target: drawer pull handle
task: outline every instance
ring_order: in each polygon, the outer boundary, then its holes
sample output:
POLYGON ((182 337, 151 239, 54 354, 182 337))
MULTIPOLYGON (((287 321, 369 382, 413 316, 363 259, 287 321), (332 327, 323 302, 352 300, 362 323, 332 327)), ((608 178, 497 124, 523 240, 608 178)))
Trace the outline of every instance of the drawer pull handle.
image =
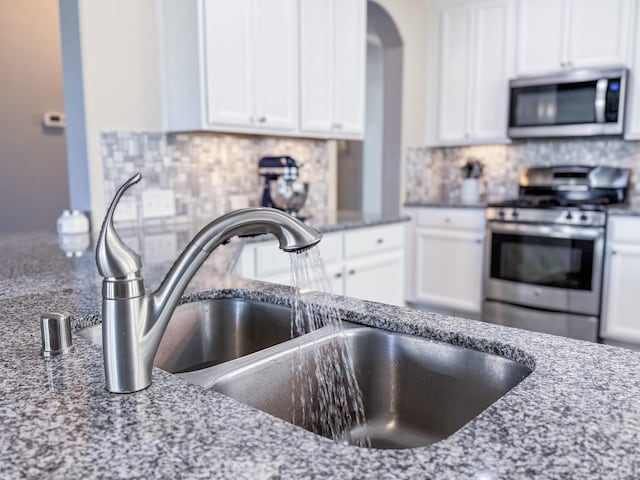
POLYGON ((384 243, 384 239, 382 238, 378 238, 376 241, 377 245, 378 243, 379 245, 384 243))

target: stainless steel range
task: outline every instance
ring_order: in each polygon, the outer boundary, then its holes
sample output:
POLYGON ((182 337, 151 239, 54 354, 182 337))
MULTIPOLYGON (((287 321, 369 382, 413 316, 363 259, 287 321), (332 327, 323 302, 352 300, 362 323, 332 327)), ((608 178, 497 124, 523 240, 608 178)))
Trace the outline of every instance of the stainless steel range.
POLYGON ((629 182, 629 170, 620 168, 583 166, 558 166, 523 169, 520 176, 520 194, 517 199, 490 205, 486 210, 488 235, 486 251, 483 314, 484 321, 536 331, 593 341, 598 339, 606 221, 607 217, 606 205, 624 202, 629 182))

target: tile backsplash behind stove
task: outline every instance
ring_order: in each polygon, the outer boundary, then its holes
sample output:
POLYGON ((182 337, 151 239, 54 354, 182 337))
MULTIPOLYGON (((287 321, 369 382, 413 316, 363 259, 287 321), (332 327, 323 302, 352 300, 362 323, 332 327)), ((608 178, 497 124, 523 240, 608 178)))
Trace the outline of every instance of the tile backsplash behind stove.
POLYGON ((260 203, 263 182, 258 173, 258 160, 264 155, 289 155, 305 165, 300 170, 301 181, 308 181, 310 185, 306 208, 320 210, 325 209, 328 202, 328 155, 326 141, 318 140, 260 137, 197 132, 176 134, 127 132, 102 133, 102 151, 105 182, 105 198, 108 204, 119 186, 137 170, 144 176, 140 186, 127 192, 119 209, 126 213, 120 216, 120 224, 125 226, 142 223, 178 223, 196 220, 212 219, 228 211, 245 206, 256 206, 260 203), (143 211, 143 193, 158 189, 168 194, 175 205, 175 214, 165 218, 148 218, 143 211))
POLYGON ((640 142, 630 142, 619 139, 591 139, 587 140, 554 140, 515 142, 508 145, 483 145, 463 147, 431 148, 409 148, 406 155, 407 163, 406 176, 407 180, 406 201, 421 203, 450 202, 460 202, 461 177, 461 168, 469 158, 479 159, 485 165, 481 181, 481 193, 486 201, 491 202, 516 197, 518 193, 518 179, 521 168, 535 166, 548 166, 568 164, 606 165, 631 168, 631 184, 628 197, 628 202, 632 208, 640 208, 640 142))

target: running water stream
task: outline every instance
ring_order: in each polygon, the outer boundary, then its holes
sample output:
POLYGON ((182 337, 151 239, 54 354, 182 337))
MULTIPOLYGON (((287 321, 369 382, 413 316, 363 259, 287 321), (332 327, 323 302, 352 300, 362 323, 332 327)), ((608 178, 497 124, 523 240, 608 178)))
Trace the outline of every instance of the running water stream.
POLYGON ((292 392, 294 408, 294 423, 318 434, 342 443, 347 443, 370 448, 370 440, 350 433, 360 431, 365 422, 365 418, 361 391, 358 385, 346 338, 338 311, 328 298, 318 292, 332 293, 318 247, 303 252, 291 254, 292 270, 292 284, 296 291, 294 299, 291 327, 293 335, 302 335, 323 327, 329 327, 337 332, 328 340, 313 346, 313 360, 309 361, 298 352, 299 357, 293 367, 295 380, 292 392))

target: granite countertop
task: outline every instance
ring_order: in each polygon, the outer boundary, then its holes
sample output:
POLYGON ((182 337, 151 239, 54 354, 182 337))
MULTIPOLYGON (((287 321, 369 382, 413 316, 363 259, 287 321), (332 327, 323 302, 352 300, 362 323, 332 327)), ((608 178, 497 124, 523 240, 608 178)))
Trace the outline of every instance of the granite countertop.
POLYGON ((405 202, 404 205, 406 207, 414 207, 457 208, 476 208, 483 209, 487 207, 488 203, 487 201, 481 200, 476 203, 464 203, 460 200, 442 200, 440 201, 436 201, 428 202, 424 201, 416 202, 405 202))
POLYGON ((612 206, 607 208, 608 215, 632 216, 640 216, 640 207, 636 206, 629 205, 623 204, 625 205, 620 205, 612 206))
MULTIPOLYGON (((90 250, 78 258, 65 258, 53 233, 0 236, 0 337, 2 344, 0 360, 0 478, 268 478, 287 479, 310 478, 506 478, 639 478, 640 466, 640 354, 617 348, 517 330, 485 323, 340 297, 333 298, 344 320, 444 341, 502 355, 533 367, 533 372, 519 385, 450 437, 428 447, 404 450, 374 450, 340 445, 218 394, 187 382, 155 368, 151 387, 135 394, 116 395, 105 392, 101 349, 76 335, 72 354, 46 361, 40 355, 39 315, 45 310, 70 311, 76 328, 100 321, 100 286, 90 250)), ((232 241, 211 256, 190 286, 188 300, 234 296, 287 304, 291 299, 291 288, 238 279, 225 274, 225 267, 242 243, 232 241)), ((148 288, 157 285, 172 260, 157 254, 159 239, 168 244, 172 233, 159 231, 130 235, 141 244, 148 288)), ((173 246, 180 250, 188 240, 188 234, 176 235, 173 246)))

